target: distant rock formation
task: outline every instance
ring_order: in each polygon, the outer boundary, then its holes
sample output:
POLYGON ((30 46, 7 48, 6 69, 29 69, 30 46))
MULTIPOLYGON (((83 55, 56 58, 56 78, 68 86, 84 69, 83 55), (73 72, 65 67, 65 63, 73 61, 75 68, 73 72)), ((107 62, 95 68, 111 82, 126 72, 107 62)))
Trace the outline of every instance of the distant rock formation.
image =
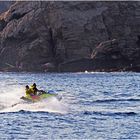
POLYGON ((19 1, 12 5, 9 10, 0 16, 0 70, 36 71, 60 71, 58 72, 77 71, 123 71, 127 70, 140 71, 140 21, 139 23, 140 15, 140 1, 130 1, 124 2, 120 1, 114 2, 112 1, 108 2, 100 1, 80 2, 76 1, 72 2, 40 1, 19 1))

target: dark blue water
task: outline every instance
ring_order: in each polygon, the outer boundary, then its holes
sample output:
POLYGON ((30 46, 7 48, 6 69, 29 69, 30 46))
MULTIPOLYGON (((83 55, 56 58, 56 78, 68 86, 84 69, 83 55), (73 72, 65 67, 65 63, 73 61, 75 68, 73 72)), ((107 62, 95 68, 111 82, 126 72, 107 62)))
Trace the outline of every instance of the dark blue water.
POLYGON ((46 139, 116 139, 140 139, 140 73, 77 73, 59 74, 55 74, 13 73, 0 73, 0 83, 1 89, 0 106, 1 110, 0 117, 0 139, 46 139), (22 102, 19 98, 24 92, 24 85, 35 83, 36 82, 39 88, 47 90, 53 90, 62 96, 62 100, 51 99, 47 101, 35 104, 30 104, 22 102), (17 102, 19 103, 17 106, 11 107, 12 104, 17 102))

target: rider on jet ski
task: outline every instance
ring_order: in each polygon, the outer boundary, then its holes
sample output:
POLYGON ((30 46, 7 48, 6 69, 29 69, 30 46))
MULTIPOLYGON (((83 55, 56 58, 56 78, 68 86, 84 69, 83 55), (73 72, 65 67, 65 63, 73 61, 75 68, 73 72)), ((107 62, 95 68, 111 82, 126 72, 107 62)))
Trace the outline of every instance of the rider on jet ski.
POLYGON ((37 95, 38 90, 39 91, 36 86, 36 83, 33 84, 33 86, 32 84, 30 88, 34 95, 37 95))
POLYGON ((37 92, 39 92, 39 94, 44 93, 46 93, 42 90, 38 90, 36 86, 36 83, 32 84, 34 85, 31 85, 30 89, 28 85, 27 84, 25 88, 26 94, 27 98, 28 97, 36 95, 38 95, 37 92))

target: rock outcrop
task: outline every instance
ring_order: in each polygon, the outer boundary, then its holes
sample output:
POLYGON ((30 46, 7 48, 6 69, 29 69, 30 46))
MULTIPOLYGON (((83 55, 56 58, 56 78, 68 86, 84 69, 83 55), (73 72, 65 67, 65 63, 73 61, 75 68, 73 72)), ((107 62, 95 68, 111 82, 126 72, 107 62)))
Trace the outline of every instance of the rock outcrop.
POLYGON ((7 11, 11 5, 15 3, 14 1, 0 1, 0 13, 7 11))
POLYGON ((140 56, 140 21, 139 23, 140 15, 140 2, 136 1, 121 2, 93 2, 61 2, 29 1, 18 1, 11 6, 9 10, 0 16, 0 66, 1 70, 9 70, 11 69, 25 71, 58 71, 62 72, 73 71, 83 71, 87 70, 92 71, 107 71, 130 70, 135 71, 135 66, 139 72, 140 56))

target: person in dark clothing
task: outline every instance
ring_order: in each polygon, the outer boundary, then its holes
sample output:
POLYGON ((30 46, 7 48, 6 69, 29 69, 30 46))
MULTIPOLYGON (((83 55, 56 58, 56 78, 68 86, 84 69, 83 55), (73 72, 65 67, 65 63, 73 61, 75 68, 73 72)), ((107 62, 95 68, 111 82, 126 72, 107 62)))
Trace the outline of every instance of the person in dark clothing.
POLYGON ((31 85, 30 89, 31 89, 34 95, 37 95, 38 90, 39 91, 36 86, 36 83, 32 84, 34 85, 31 85))

